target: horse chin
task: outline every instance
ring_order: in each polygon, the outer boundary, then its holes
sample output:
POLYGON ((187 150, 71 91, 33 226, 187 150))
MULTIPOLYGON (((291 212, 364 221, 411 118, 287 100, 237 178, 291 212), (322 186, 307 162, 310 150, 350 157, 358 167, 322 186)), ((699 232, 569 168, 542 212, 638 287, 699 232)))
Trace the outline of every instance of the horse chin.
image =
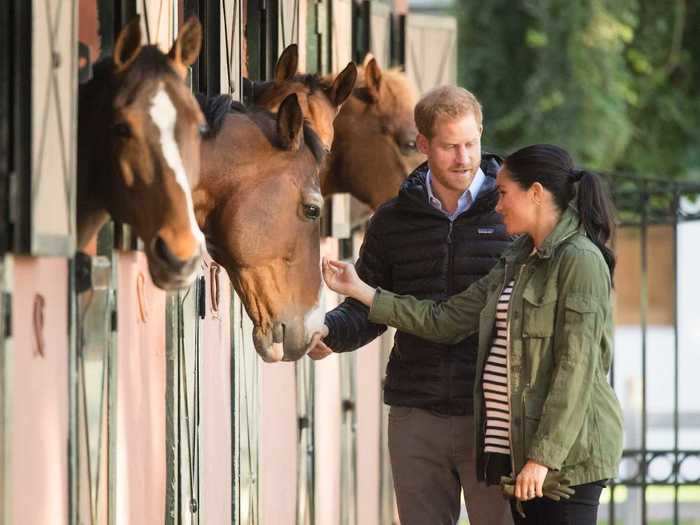
POLYGON ((272 363, 282 361, 284 356, 283 344, 280 342, 274 342, 272 331, 263 332, 262 328, 256 327, 253 334, 253 340, 256 351, 264 362, 272 363))
POLYGON ((182 271, 176 272, 171 271, 165 268, 157 261, 154 261, 147 253, 149 272, 154 284, 159 288, 165 291, 171 291, 189 287, 194 283, 200 265, 201 257, 197 256, 190 261, 182 271))

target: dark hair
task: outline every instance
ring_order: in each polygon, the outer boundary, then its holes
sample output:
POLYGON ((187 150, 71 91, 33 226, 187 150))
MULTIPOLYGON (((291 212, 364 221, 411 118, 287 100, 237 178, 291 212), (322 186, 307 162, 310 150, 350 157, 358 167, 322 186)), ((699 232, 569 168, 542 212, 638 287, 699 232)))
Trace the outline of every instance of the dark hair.
POLYGON ((593 172, 576 168, 570 155, 563 149, 555 145, 539 144, 523 148, 509 155, 504 161, 504 165, 513 180, 526 190, 537 181, 553 195, 555 203, 561 212, 565 211, 573 199, 586 234, 601 252, 608 266, 612 278, 616 262, 614 252, 606 245, 614 231, 614 206, 600 176, 593 172))

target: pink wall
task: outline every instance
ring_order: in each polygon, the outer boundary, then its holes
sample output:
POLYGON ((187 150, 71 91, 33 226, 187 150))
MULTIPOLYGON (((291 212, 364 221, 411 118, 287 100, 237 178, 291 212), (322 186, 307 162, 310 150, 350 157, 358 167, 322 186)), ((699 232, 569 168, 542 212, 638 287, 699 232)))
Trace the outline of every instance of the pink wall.
POLYGON ((259 419, 261 440, 260 448, 261 518, 262 523, 281 525, 292 525, 296 523, 297 457, 297 419, 295 369, 295 363, 263 363, 261 369, 262 379, 261 384, 262 412, 259 419))
MULTIPOLYGON (((315 505, 316 525, 337 525, 340 521, 341 426, 342 422, 340 376, 340 364, 338 355, 332 355, 315 363, 315 468, 316 472, 315 505)), ((324 238, 321 249, 321 254, 336 260, 338 256, 338 245, 336 239, 324 238)), ((324 295, 326 312, 338 304, 338 296, 326 289, 324 295)))
POLYGON ((116 254, 118 271, 118 345, 116 359, 117 372, 116 473, 116 524, 163 523, 165 514, 166 457, 165 414, 166 386, 165 333, 165 293, 155 287, 150 279, 144 254, 137 252, 121 252, 116 254))
POLYGON ((380 341, 378 339, 357 351, 356 390, 356 415, 357 429, 356 433, 357 467, 357 523, 364 525, 378 524, 380 513, 380 476, 381 472, 380 455, 380 444, 381 416, 383 407, 382 392, 382 380, 384 373, 382 369, 382 355, 380 341))
POLYGON ((200 519, 202 523, 223 524, 231 523, 232 478, 231 389, 231 342, 229 316, 231 299, 229 281, 226 272, 221 268, 218 275, 219 287, 219 296, 218 307, 214 304, 212 290, 212 265, 217 265, 206 256, 204 272, 207 284, 206 318, 200 322, 200 487, 200 519))
MULTIPOLYGON (((10 504, 8 525, 68 524, 69 370, 68 297, 68 260, 57 258, 14 257, 14 282, 12 294, 12 348, 7 360, 10 382, 7 386, 9 399, 9 466, 6 503, 10 504), (35 299, 40 294, 44 300, 44 321, 40 336, 44 340, 43 356, 37 343, 34 326, 35 299)), ((3 512, 9 509, 0 509, 0 519, 3 512)))

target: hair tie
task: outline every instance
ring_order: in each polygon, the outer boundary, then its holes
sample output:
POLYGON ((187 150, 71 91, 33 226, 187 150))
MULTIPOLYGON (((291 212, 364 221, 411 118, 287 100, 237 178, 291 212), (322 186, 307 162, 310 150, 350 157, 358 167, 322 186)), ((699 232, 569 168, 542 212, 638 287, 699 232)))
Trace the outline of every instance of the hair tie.
POLYGON ((570 169, 569 172, 574 182, 579 182, 584 174, 584 170, 578 169, 570 169))

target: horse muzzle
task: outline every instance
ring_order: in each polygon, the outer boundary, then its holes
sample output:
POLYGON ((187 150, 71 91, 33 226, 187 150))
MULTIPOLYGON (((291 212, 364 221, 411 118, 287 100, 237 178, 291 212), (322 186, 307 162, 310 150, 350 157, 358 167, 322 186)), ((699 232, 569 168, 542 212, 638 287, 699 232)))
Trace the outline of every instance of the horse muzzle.
POLYGON ((148 260, 149 270, 154 283, 160 288, 164 290, 173 290, 190 286, 194 281, 201 263, 202 255, 201 244, 189 259, 180 259, 173 254, 160 236, 156 236, 147 246, 146 253, 148 260))
POLYGON ((256 328, 253 335, 253 339, 256 350, 264 362, 296 361, 303 357, 306 353, 308 349, 308 345, 305 322, 303 318, 283 321, 281 322, 275 322, 270 330, 264 332, 260 329, 256 328))

